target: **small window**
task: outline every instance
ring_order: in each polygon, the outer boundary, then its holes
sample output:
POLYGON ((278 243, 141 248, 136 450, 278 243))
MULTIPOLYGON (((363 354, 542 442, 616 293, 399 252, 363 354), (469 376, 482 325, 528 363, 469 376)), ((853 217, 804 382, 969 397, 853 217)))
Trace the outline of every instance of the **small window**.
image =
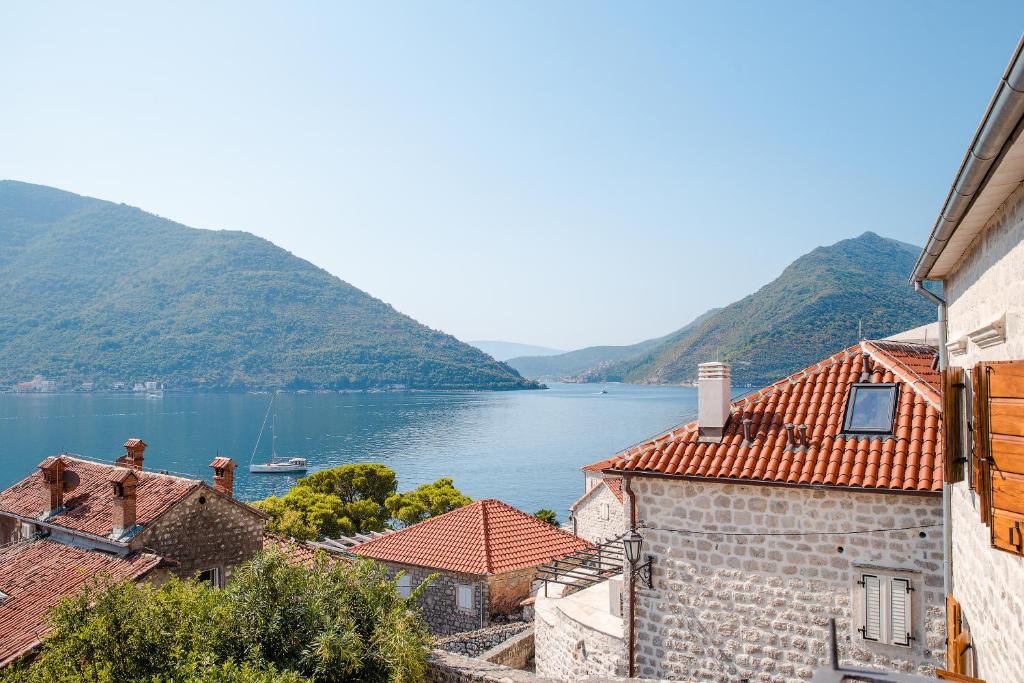
POLYGON ((205 570, 199 572, 197 577, 200 582, 206 582, 215 587, 221 587, 220 578, 220 572, 219 568, 213 568, 205 570))
POLYGON ((913 640, 911 597, 913 589, 908 579, 874 574, 863 574, 858 582, 860 598, 859 631, 864 640, 886 644, 909 647, 913 640))
POLYGON ((411 593, 411 580, 409 574, 403 574, 398 578, 396 586, 398 594, 404 598, 408 598, 411 593))
POLYGON ((608 520, 610 515, 610 508, 608 503, 601 503, 599 511, 599 515, 601 520, 608 520))
POLYGON ((459 609, 466 610, 473 610, 474 592, 472 585, 462 584, 457 585, 457 605, 459 609))
POLYGON ((853 433, 886 434, 892 433, 896 404, 897 388, 896 384, 856 384, 851 387, 844 423, 844 432, 853 433))
POLYGON ((5 593, 2 591, 0 591, 0 603, 3 603, 9 596, 5 593))

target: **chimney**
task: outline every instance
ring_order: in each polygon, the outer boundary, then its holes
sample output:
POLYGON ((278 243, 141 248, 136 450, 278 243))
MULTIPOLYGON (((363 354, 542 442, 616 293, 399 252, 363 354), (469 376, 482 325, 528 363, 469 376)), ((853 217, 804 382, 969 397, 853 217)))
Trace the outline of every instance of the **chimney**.
POLYGON ((716 362, 708 362, 698 365, 698 412, 699 442, 712 443, 720 443, 730 414, 730 367, 728 363, 716 362))
POLYGON ((63 507, 65 463, 60 456, 46 458, 39 466, 42 473, 44 482, 47 488, 43 503, 43 517, 50 516, 63 507))
POLYGON ((235 462, 230 458, 222 456, 216 456, 209 466, 214 470, 213 483, 213 489, 230 497, 233 497, 233 473, 236 466, 235 462))
POLYGON ((134 437, 127 440, 124 445, 126 452, 117 462, 121 463, 130 468, 141 470, 143 469, 143 454, 147 444, 140 439, 134 437))
POLYGON ((110 480, 113 490, 113 504, 112 537, 116 539, 122 536, 136 526, 136 518, 137 504, 136 489, 138 481, 137 475, 130 469, 118 468, 112 476, 110 480))

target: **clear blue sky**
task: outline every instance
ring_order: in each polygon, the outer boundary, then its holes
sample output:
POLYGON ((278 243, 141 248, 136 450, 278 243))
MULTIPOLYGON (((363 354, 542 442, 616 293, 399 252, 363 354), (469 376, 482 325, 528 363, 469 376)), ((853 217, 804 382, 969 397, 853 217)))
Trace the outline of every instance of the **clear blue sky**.
POLYGON ((676 329, 704 310, 740 298, 770 280, 801 252, 869 230, 921 245, 1024 23, 1021 2, 693 3, 252 3, 20 3, 0 7, 0 177, 40 183, 137 206, 196 227, 242 229, 264 236, 419 319, 465 339, 502 339, 566 348, 598 343, 628 343, 676 329))

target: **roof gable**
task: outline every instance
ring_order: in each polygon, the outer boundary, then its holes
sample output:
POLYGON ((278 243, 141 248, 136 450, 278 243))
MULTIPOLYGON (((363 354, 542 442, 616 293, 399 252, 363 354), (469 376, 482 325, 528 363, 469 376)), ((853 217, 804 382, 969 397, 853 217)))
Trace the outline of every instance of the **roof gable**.
POLYGON ((537 565, 587 546, 587 542, 500 501, 488 498, 349 548, 356 555, 373 559, 479 575, 501 573, 537 565))
POLYGON ((697 422, 691 422, 613 456, 610 471, 796 485, 845 487, 899 491, 932 492, 941 490, 942 463, 938 433, 941 404, 940 377, 933 365, 933 347, 895 342, 864 341, 732 404, 732 413, 720 443, 698 443, 697 422), (901 383, 892 437, 842 434, 842 421, 852 383, 901 383), (806 426, 806 443, 791 443, 785 424, 806 426), (750 443, 744 440, 742 420, 749 419, 750 443))

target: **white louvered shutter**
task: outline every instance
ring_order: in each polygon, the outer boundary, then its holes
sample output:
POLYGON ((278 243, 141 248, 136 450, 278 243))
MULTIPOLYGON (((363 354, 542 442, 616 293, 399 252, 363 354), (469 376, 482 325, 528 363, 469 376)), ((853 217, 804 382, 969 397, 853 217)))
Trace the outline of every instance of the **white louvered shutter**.
POLYGON ((893 578, 890 582, 890 614, 889 618, 891 637, 891 641, 894 645, 911 646, 911 588, 909 580, 893 578))
POLYGON ((862 593, 864 601, 863 620, 861 631, 865 640, 880 641, 882 634, 882 599, 881 582, 878 576, 864 574, 862 578, 862 593))

